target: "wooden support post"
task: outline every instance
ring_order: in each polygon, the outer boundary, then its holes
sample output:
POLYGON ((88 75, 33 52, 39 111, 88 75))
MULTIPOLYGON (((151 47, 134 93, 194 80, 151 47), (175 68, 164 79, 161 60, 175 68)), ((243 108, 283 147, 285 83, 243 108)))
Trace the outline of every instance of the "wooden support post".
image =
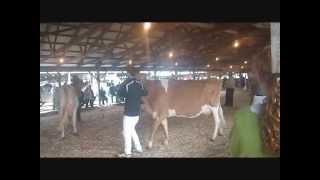
POLYGON ((195 80, 195 70, 193 70, 192 73, 193 80, 195 80))
POLYGON ((60 89, 61 86, 61 75, 59 71, 57 72, 58 76, 58 83, 60 89))
POLYGON ((272 73, 280 73, 280 23, 271 23, 271 46, 272 64, 272 73))
POLYGON ((154 74, 154 79, 157 80, 157 71, 155 69, 154 74))
POLYGON ((100 95, 100 73, 99 68, 98 66, 97 73, 97 78, 98 92, 98 96, 99 106, 101 106, 100 95))
POLYGON ((178 73, 176 69, 175 72, 175 79, 178 80, 178 73))
POLYGON ((71 84, 71 73, 69 71, 68 74, 67 84, 71 84))

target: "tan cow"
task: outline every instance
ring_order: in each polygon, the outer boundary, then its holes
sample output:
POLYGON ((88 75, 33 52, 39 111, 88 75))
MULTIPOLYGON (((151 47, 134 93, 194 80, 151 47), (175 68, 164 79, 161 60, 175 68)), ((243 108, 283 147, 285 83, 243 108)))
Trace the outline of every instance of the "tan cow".
POLYGON ((212 113, 215 125, 214 131, 212 136, 212 140, 215 140, 219 129, 219 134, 222 135, 225 122, 220 102, 220 93, 222 86, 222 81, 220 80, 180 80, 147 80, 143 82, 148 92, 147 96, 143 98, 143 106, 145 110, 151 114, 154 120, 153 127, 150 139, 148 143, 148 148, 152 148, 153 137, 160 123, 163 127, 165 132, 165 137, 164 144, 167 145, 169 139, 167 118, 172 117, 177 117, 194 118, 203 114, 210 115, 212 113))
MULTIPOLYGON (((87 85, 81 82, 79 84, 75 85, 64 85, 60 88, 57 89, 59 102, 59 111, 60 123, 58 129, 61 133, 61 138, 65 138, 65 128, 70 118, 72 118, 73 132, 76 135, 78 135, 78 131, 76 125, 77 118, 77 114, 78 110, 80 111, 79 104, 80 106, 79 98, 81 89, 84 89, 87 85)), ((79 113, 78 118, 80 118, 80 112, 79 113)))

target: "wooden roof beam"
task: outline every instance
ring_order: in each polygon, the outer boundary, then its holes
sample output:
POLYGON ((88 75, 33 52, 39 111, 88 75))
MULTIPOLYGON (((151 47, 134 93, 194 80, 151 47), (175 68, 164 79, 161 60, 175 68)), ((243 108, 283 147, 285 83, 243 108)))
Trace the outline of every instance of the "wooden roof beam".
MULTIPOLYGON (((71 28, 68 28, 57 30, 53 32, 40 32, 40 36, 44 36, 55 35, 60 35, 58 34, 64 32, 74 30, 76 29, 73 27, 69 27, 71 28)), ((58 24, 57 26, 59 26, 58 24)))
POLYGON ((104 54, 103 57, 99 58, 98 59, 94 61, 90 61, 90 63, 94 63, 110 57, 110 55, 112 55, 113 50, 114 46, 117 46, 115 45, 120 44, 126 41, 127 37, 128 38, 130 34, 131 33, 138 27, 134 25, 132 25, 128 32, 121 37, 119 38, 115 41, 110 44, 109 45, 106 49, 104 54))
MULTIPOLYGON (((73 38, 67 43, 62 47, 56 50, 56 52, 57 54, 66 52, 71 46, 78 43, 89 36, 95 33, 95 32, 101 28, 101 25, 99 24, 97 25, 95 25, 90 28, 92 29, 90 29, 86 32, 80 35, 73 38)), ((79 30, 80 32, 81 27, 80 27, 76 30, 75 34, 78 34, 79 30)))
MULTIPOLYGON (((107 30, 111 28, 112 24, 113 23, 106 25, 104 25, 101 31, 98 35, 96 40, 93 43, 93 45, 95 45, 95 46, 99 44, 98 43, 100 39, 101 38, 103 37, 107 30)), ((78 62, 79 66, 83 64, 83 60, 85 59, 87 55, 91 53, 94 53, 98 50, 94 50, 92 45, 90 45, 84 54, 83 52, 80 59, 78 62)))

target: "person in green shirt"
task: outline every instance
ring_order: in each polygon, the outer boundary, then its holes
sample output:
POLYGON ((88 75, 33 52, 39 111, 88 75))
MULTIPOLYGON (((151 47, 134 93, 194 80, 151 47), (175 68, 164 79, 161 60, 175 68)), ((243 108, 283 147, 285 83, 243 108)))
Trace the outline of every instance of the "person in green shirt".
POLYGON ((230 135, 229 148, 230 152, 233 157, 280 157, 280 74, 273 74, 271 68, 270 46, 265 46, 260 52, 253 56, 249 64, 250 70, 248 72, 249 84, 248 88, 250 89, 251 105, 243 107, 234 114, 234 125, 232 128, 230 135))
POLYGON ((235 115, 235 121, 230 136, 230 149, 232 157, 267 157, 263 150, 263 145, 260 121, 259 118, 264 102, 266 96, 261 96, 259 92, 254 97, 251 106, 246 106, 240 109, 235 115))

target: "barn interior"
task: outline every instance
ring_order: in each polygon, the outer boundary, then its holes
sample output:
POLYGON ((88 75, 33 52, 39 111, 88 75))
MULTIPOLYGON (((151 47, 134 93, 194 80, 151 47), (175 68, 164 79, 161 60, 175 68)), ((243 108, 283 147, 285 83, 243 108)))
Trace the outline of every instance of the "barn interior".
MULTIPOLYGON (((224 107, 226 89, 222 89, 221 102, 227 124, 225 128, 226 136, 220 136, 213 143, 209 138, 213 129, 213 120, 203 115, 195 119, 173 118, 169 119, 170 142, 168 146, 161 144, 161 140, 164 136, 162 130, 158 130, 155 136, 155 147, 137 156, 138 157, 230 157, 228 150, 228 135, 233 124, 233 114, 240 108, 250 103, 250 93, 247 86, 248 76, 254 56, 267 47, 272 47, 272 32, 271 23, 174 23, 152 22, 130 23, 40 23, 40 157, 113 157, 122 150, 123 146, 122 133, 121 135, 123 106, 120 100, 112 102, 108 94, 108 103, 102 105, 99 99, 99 89, 109 90, 108 84, 112 82, 116 85, 122 82, 128 77, 127 71, 134 69, 145 75, 147 79, 153 80, 162 79, 191 80, 220 79, 228 79, 231 72, 237 83, 235 90, 233 107, 224 107), (90 83, 97 98, 94 102, 94 108, 82 108, 82 121, 78 124, 80 136, 69 136, 61 142, 57 128, 59 119, 53 98, 53 92, 55 88, 70 83, 72 75, 76 75, 86 82, 90 83), (240 83, 240 78, 244 78, 244 85, 240 83)), ((136 128, 141 140, 141 145, 145 145, 150 134, 152 124, 150 115, 142 113, 141 118, 136 128)), ((71 133, 71 125, 67 132, 71 133)))

